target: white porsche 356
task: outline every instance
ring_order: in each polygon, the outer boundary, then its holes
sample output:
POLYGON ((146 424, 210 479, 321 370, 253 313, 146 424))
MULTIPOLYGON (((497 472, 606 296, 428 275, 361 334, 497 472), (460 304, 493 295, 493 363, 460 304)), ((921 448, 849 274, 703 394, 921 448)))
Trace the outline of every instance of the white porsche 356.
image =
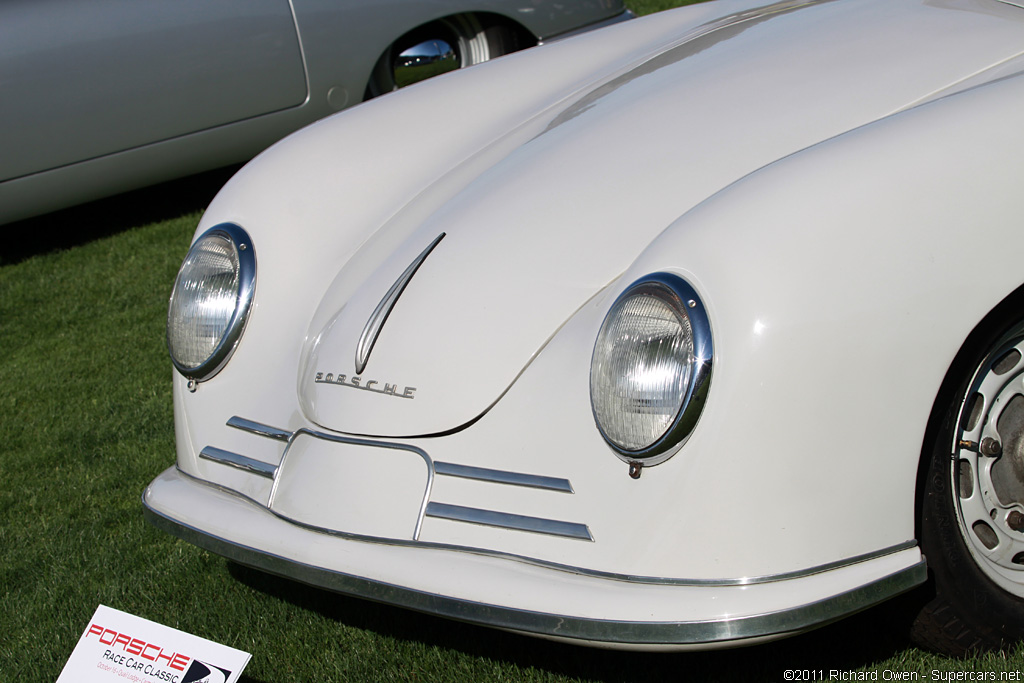
POLYGON ((167 338, 174 365, 177 459, 143 494, 148 518, 158 527, 239 562, 337 591, 504 629, 612 647, 669 649, 743 644, 807 631, 930 581, 936 592, 914 626, 920 640, 951 652, 1015 641, 1024 635, 1024 439, 1024 5, 1015 0, 722 0, 647 17, 431 80, 309 126, 265 152, 232 179, 207 210, 173 288, 167 338))

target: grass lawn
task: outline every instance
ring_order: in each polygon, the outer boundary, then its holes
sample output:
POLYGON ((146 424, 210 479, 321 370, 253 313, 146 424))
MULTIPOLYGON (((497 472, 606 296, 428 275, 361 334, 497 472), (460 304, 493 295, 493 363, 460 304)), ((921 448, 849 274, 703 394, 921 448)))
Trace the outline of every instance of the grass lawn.
MULTIPOLYGON (((212 174, 19 224, 29 239, 0 236, 0 599, 0 682, 34 683, 55 680, 97 605, 103 604, 253 653, 245 682, 319 681, 663 681, 783 681, 786 669, 898 672, 919 673, 917 680, 958 680, 932 677, 932 672, 1017 672, 1024 669, 1024 651, 957 662, 911 648, 904 635, 905 604, 898 601, 795 639, 733 651, 674 654, 619 653, 553 643, 461 624, 323 592, 238 567, 151 528, 142 519, 140 494, 151 479, 174 461, 169 362, 164 344, 167 296, 203 206, 224 176, 212 174)), ((632 4, 642 12, 686 3, 653 0, 632 4)))

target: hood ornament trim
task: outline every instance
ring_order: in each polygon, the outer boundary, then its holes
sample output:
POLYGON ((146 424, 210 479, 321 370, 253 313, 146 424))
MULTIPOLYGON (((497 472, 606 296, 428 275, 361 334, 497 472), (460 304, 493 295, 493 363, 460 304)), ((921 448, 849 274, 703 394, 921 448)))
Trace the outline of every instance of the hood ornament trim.
POLYGON ((423 262, 437 245, 444 238, 446 233, 440 233, 430 244, 406 269, 385 295, 374 311, 363 330, 357 343, 355 359, 356 375, 362 374, 365 368, 372 350, 384 324, 405 288, 423 262))

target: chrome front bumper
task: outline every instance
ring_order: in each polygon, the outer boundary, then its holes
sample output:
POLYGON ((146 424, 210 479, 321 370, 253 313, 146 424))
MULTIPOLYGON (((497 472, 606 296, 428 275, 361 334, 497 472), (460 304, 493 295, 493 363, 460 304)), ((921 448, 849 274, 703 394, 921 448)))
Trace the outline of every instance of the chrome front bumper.
POLYGON ((155 479, 142 496, 146 517, 154 526, 198 546, 242 564, 333 591, 468 622, 550 638, 580 641, 599 646, 638 649, 704 649, 773 639, 809 630, 870 607, 925 581, 926 565, 916 546, 907 545, 857 561, 793 577, 763 577, 748 581, 733 579, 723 582, 637 579, 595 574, 518 557, 410 541, 387 541, 326 532, 288 521, 241 495, 191 477, 172 467, 155 479))

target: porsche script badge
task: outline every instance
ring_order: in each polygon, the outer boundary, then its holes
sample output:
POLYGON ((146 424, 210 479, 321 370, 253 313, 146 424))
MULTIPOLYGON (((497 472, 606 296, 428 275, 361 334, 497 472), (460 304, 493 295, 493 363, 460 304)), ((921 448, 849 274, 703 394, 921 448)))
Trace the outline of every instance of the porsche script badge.
POLYGON ((382 383, 376 380, 365 380, 359 376, 351 376, 340 374, 317 372, 313 382, 337 385, 379 393, 401 398, 415 399, 416 387, 405 386, 400 392, 398 384, 382 383))

